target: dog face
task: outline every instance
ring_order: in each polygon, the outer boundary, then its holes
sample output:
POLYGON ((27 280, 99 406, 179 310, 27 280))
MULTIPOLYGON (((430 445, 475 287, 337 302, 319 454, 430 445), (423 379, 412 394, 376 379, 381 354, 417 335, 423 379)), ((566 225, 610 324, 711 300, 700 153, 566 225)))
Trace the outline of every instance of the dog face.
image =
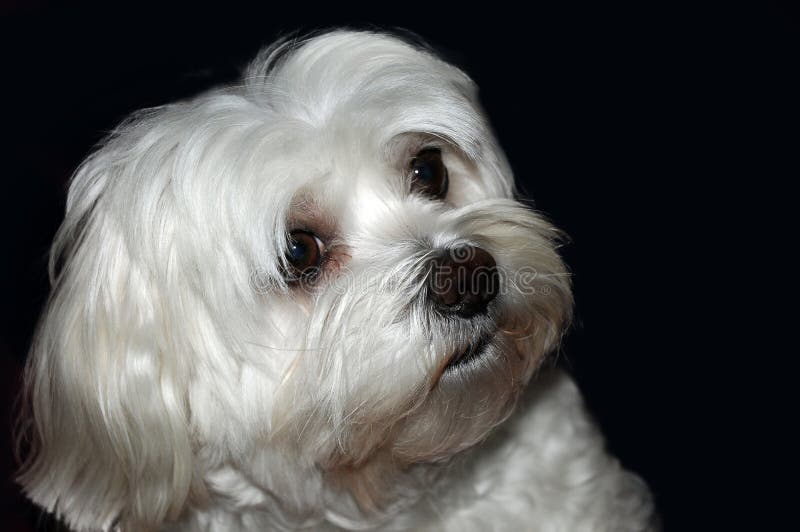
MULTIPOLYGON (((508 415, 521 388, 559 338, 570 313, 571 295, 564 267, 556 252, 557 230, 515 199, 512 173, 478 105, 475 86, 466 75, 427 52, 392 37, 368 33, 336 32, 268 49, 251 64, 242 84, 134 116, 80 168, 71 185, 66 218, 54 245, 54 291, 39 329, 28 369, 34 449, 21 480, 30 496, 77 527, 121 522, 152 524, 180 513, 188 497, 210 491, 203 474, 226 462, 251 470, 256 483, 275 482, 266 464, 253 462, 254 453, 267 448, 281 459, 285 485, 299 484, 300 471, 313 470, 352 480, 379 462, 396 468, 444 460, 481 440, 508 415)), ((343 483, 366 506, 363 481, 343 483)))

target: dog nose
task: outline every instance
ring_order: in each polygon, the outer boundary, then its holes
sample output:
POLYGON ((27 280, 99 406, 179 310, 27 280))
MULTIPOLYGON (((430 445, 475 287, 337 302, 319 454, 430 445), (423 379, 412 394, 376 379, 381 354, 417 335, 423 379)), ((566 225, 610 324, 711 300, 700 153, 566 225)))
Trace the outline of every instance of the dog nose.
POLYGON ((431 299, 440 309, 466 318, 485 313, 488 305, 496 296, 499 290, 500 280, 496 263, 491 254, 479 247, 465 245, 449 249, 447 254, 432 261, 431 274, 429 280, 429 291, 431 299))

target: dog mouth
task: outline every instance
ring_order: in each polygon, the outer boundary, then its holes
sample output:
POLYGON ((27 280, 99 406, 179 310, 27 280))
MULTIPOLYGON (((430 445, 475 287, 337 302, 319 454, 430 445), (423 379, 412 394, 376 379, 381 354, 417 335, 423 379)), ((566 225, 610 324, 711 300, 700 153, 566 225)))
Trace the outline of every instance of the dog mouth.
POLYGON ((445 373, 454 371, 471 363, 480 359, 485 354, 490 343, 494 336, 494 331, 485 333, 476 340, 472 342, 462 349, 458 350, 452 354, 444 369, 445 373))

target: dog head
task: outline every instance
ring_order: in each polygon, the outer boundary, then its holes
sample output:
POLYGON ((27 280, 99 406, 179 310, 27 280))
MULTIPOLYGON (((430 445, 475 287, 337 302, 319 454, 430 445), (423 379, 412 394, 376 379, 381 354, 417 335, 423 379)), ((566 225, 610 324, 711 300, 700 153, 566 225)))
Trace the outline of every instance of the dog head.
POLYGON ((147 527, 179 515, 188 499, 209 491, 203 474, 221 463, 245 464, 257 449, 267 448, 293 465, 287 471, 310 469, 340 480, 364 506, 370 503, 361 473, 380 461, 396 468, 444 460, 481 440, 508 415, 518 394, 545 355, 556 344, 570 315, 571 299, 568 277, 556 251, 558 232, 539 215, 514 199, 513 176, 477 102, 475 84, 462 72, 425 49, 386 35, 357 32, 332 32, 299 42, 284 42, 258 55, 239 84, 138 114, 121 125, 75 174, 70 188, 66 218, 55 240, 52 262, 53 292, 36 336, 28 368, 32 450, 20 480, 31 497, 78 528, 104 526, 116 521, 147 527))

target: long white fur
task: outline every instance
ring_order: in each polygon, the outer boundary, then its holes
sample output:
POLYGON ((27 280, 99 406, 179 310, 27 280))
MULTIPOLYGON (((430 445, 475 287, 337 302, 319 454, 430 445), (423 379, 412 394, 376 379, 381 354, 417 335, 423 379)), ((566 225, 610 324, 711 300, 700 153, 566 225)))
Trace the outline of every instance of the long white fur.
POLYGON ((464 73, 424 49, 380 33, 337 31, 273 46, 254 59, 240 84, 137 114, 121 125, 77 171, 70 187, 66 216, 53 245, 51 269, 53 292, 38 328, 26 374, 28 458, 19 479, 29 497, 76 530, 254 530, 311 528, 457 530, 648 530, 655 527, 647 487, 607 455, 571 381, 559 372, 535 374, 544 356, 556 346, 572 312, 568 275, 556 252, 559 232, 535 212, 515 201, 512 173, 477 102, 475 85, 464 73), (426 266, 432 253, 461 244, 480 246, 492 254, 502 274, 502 289, 489 314, 469 321, 441 317, 426 300, 426 266), (316 285, 307 290, 287 285, 282 275, 287 232, 299 225, 324 233, 333 258, 316 285), (409 193, 407 162, 420 146, 439 146, 450 173, 450 189, 444 203, 409 193), (454 351, 497 329, 484 356, 450 372, 441 370, 454 351), (512 415, 518 397, 532 378, 531 391, 512 415))

